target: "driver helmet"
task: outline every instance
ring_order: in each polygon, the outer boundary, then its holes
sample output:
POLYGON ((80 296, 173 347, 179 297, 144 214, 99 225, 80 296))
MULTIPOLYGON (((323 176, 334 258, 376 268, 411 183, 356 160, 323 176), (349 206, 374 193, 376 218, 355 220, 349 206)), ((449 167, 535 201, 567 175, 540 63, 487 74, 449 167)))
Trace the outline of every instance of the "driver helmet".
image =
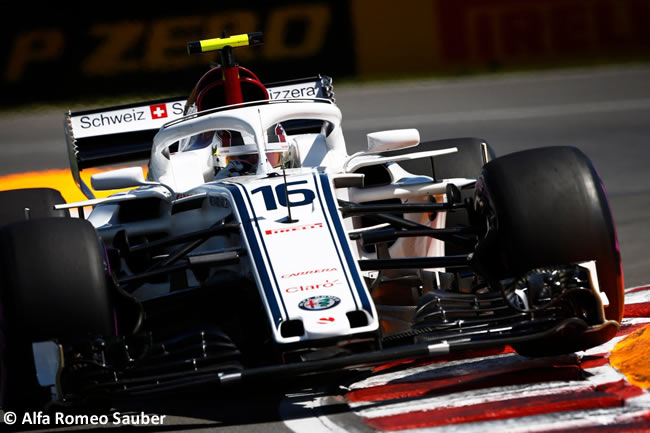
MULTIPOLYGON (((259 163, 259 156, 254 137, 250 134, 229 130, 220 130, 215 132, 213 139, 213 147, 215 151, 215 166, 222 169, 235 160, 244 165, 246 172, 255 172, 259 163)), ((288 138, 282 125, 278 123, 267 130, 265 154, 268 162, 273 168, 283 167, 288 168, 300 167, 300 160, 297 148, 294 141, 288 138)))
POLYGON ((259 157, 256 144, 253 136, 238 131, 224 130, 215 131, 214 137, 215 147, 215 165, 220 168, 224 168, 234 160, 243 164, 246 172, 252 172, 256 171, 259 161, 259 157))
POLYGON ((281 123, 279 123, 267 130, 266 156, 269 163, 272 167, 277 168, 283 167, 286 168, 295 168, 300 167, 300 159, 297 146, 294 140, 288 137, 281 123))

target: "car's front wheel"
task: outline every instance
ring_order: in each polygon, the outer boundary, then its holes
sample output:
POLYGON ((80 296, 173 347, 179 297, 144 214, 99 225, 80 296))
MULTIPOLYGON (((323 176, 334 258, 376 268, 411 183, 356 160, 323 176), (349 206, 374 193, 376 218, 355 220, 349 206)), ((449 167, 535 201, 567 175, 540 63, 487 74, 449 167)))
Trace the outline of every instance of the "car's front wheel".
POLYGON ((600 289, 607 297, 609 305, 605 307, 605 318, 621 323, 623 315, 624 284, 620 253, 614 223, 602 182, 591 162, 583 152, 573 147, 550 147, 523 151, 497 158, 484 166, 477 185, 475 204, 487 218, 488 234, 476 250, 477 260, 483 261, 483 268, 495 278, 519 277, 534 269, 595 261, 600 289))
POLYGON ((110 336, 115 334, 115 324, 109 280, 106 273, 105 255, 94 227, 88 221, 69 218, 43 218, 5 225, 0 231, 0 304, 2 316, 0 349, 2 399, 2 407, 33 407, 42 401, 43 393, 37 381, 31 343, 42 341, 74 339, 90 336, 110 336))

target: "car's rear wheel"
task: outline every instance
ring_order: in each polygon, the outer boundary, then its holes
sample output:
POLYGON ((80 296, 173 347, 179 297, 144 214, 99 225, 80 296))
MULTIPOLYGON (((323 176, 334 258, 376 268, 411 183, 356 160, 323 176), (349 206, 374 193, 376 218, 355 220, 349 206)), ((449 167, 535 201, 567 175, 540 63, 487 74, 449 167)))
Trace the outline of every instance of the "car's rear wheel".
POLYGON ((74 339, 89 336, 111 336, 116 332, 109 281, 106 272, 105 255, 94 227, 87 221, 68 218, 44 218, 4 225, 0 231, 0 301, 2 309, 2 348, 0 355, 3 375, 1 379, 3 407, 34 407, 45 397, 43 389, 38 385, 33 357, 32 343, 41 341, 74 339))
POLYGON ((517 277, 535 268, 584 262, 595 260, 600 290, 606 294, 610 304, 605 309, 606 319, 620 322, 623 316, 624 300, 624 287, 620 253, 614 223, 602 182, 591 162, 580 150, 570 147, 549 147, 518 152, 498 158, 485 165, 477 186, 476 198, 477 204, 487 215, 492 237, 486 248, 477 250, 477 260, 483 260, 497 277, 517 277))

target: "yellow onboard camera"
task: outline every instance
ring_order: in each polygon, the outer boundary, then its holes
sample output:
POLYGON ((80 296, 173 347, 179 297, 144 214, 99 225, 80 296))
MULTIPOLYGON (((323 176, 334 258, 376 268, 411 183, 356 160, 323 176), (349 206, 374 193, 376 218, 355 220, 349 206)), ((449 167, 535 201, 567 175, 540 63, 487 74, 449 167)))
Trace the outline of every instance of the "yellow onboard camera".
POLYGON ((187 45, 189 55, 221 50, 226 47, 229 46, 233 48, 245 46, 254 46, 263 44, 263 32, 256 32, 251 33, 221 38, 216 38, 198 41, 189 42, 187 45))

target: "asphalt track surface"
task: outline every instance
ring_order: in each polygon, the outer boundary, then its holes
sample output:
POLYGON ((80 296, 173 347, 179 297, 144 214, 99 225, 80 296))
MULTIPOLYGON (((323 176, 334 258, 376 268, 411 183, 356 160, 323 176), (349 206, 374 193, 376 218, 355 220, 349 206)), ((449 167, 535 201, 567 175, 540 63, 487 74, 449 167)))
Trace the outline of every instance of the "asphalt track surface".
MULTIPOLYGON (((606 186, 617 227, 623 259, 627 287, 639 286, 650 282, 650 174, 647 169, 650 159, 650 66, 628 66, 477 77, 340 87, 336 89, 337 102, 344 114, 343 126, 350 153, 365 147, 365 133, 395 128, 418 127, 423 141, 462 136, 474 136, 487 140, 499 155, 535 147, 566 145, 578 147, 592 159, 606 186)), ((164 401, 146 401, 139 404, 142 409, 168 414, 164 427, 139 428, 138 431, 225 431, 229 432, 344 431, 370 431, 370 427, 349 411, 345 402, 319 394, 324 391, 295 392, 284 397, 271 390, 276 386, 264 386, 220 397, 213 397, 209 391, 199 396, 189 395, 172 403, 164 401), (319 414, 328 416, 313 417, 315 401, 323 402, 319 414)), ((0 115, 0 175, 67 166, 62 129, 63 110, 0 115)))

